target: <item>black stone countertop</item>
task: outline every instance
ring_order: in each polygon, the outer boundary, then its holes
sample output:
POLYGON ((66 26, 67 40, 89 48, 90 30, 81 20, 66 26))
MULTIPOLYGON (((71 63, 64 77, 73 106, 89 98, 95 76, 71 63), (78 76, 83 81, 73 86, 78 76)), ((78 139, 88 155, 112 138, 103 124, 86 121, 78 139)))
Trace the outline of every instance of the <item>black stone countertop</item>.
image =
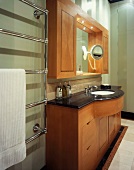
MULTIPOLYGON (((121 86, 111 86, 111 89, 107 89, 109 92, 109 90, 114 91, 116 92, 114 94, 106 95, 93 95, 89 93, 86 94, 84 91, 73 94, 70 98, 60 100, 56 100, 56 99, 48 101, 48 104, 58 105, 61 106, 73 108, 79 109, 95 101, 101 101, 115 99, 120 97, 124 95, 124 93, 121 89, 120 91, 121 86)), ((100 89, 100 87, 96 90, 102 90, 104 89, 100 89)))

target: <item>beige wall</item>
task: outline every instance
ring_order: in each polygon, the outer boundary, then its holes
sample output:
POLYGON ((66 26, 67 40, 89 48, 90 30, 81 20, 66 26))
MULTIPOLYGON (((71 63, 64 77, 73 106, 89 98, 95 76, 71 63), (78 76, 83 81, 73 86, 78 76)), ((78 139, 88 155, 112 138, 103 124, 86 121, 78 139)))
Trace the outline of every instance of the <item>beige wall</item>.
POLYGON ((134 81, 134 75, 133 71, 134 67, 134 24, 133 20, 134 18, 134 5, 132 1, 130 0, 125 0, 118 3, 111 5, 111 69, 111 81, 113 84, 117 84, 121 85, 125 93, 125 104, 124 111, 130 112, 134 112, 134 103, 133 105, 134 97, 133 93, 134 81))
MULTIPOLYGON (((43 44, 39 43, 28 40, 13 37, 8 35, 0 34, 0 68, 22 68, 28 70, 32 70, 39 69, 43 68, 43 44)), ((33 15, 34 9, 21 2, 18 0, 0 0, 0 27, 17 32, 26 34, 38 37, 43 37, 44 30, 43 25, 44 17, 43 19, 43 15, 40 20, 36 20, 33 15)), ((43 136, 27 145, 27 157, 23 162, 9 168, 9 170, 39 170, 44 166, 45 162, 45 134, 43 136)), ((34 102, 39 101, 44 98, 44 77, 40 75, 26 75, 26 89, 27 87, 26 96, 26 103, 28 104, 34 102)), ((35 123, 39 123, 43 127, 43 123, 42 119, 44 111, 44 106, 38 106, 33 108, 26 110, 26 138, 27 138, 34 134, 32 128, 35 123)), ((37 3, 43 7, 45 6, 44 1, 40 0, 36 1, 32 1, 37 3)))

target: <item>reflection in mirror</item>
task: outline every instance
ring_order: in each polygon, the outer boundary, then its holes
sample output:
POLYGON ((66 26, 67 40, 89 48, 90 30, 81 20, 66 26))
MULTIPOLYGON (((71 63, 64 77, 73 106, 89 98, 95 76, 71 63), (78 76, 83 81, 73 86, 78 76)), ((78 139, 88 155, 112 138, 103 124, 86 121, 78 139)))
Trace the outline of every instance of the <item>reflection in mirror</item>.
POLYGON ((84 47, 88 48, 88 33, 78 28, 77 29, 76 44, 76 57, 77 55, 76 60, 76 68, 77 74, 83 74, 83 72, 88 72, 88 62, 87 58, 85 61, 83 58, 83 51, 81 50, 82 46, 86 46, 84 47))

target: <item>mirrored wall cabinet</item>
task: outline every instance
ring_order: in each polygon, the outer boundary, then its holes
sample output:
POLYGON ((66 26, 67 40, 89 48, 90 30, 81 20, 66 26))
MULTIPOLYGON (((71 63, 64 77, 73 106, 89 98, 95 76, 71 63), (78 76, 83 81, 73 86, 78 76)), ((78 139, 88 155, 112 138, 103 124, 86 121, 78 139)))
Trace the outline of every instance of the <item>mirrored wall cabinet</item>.
POLYGON ((84 16, 77 15, 77 26, 76 47, 76 51, 77 73, 80 74, 79 70, 80 64, 81 66, 82 74, 93 73, 107 74, 108 72, 108 30, 106 29, 94 20, 88 16, 87 18, 84 16), (80 48, 82 48, 82 52, 80 54, 80 48), (80 63, 80 59, 82 60, 81 64, 78 63, 80 63), (86 54, 87 52, 87 56, 86 54))
POLYGON ((101 25, 93 19, 78 6, 70 0, 46 0, 46 5, 49 12, 48 16, 49 20, 48 25, 48 38, 49 42, 48 49, 48 78, 54 78, 58 79, 65 78, 70 78, 74 77, 78 75, 103 74, 108 73, 108 30, 101 25), (83 54, 85 49, 85 55, 83 54), (96 56, 96 58, 93 57, 96 56))

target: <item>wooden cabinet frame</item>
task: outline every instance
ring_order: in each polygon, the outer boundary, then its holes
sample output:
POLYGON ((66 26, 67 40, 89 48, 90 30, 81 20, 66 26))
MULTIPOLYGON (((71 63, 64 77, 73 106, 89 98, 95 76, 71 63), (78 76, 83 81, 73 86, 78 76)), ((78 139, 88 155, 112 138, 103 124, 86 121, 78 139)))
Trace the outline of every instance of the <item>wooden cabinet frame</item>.
MULTIPOLYGON (((89 49, 91 48, 90 47, 96 44, 101 44, 104 48, 104 57, 96 62, 97 67, 96 71, 93 71, 90 66, 88 71, 92 73, 98 73, 103 74, 108 73, 108 30, 101 25, 95 20, 92 18, 86 13, 78 6, 71 1, 69 0, 46 0, 46 6, 49 12, 49 17, 48 15, 49 20, 48 25, 48 43, 49 41, 48 50, 48 78, 54 78, 58 79, 63 78, 68 78, 75 77, 76 75, 76 29, 77 27, 81 29, 84 27, 88 28, 86 29, 89 34, 90 39, 89 44, 89 49), (84 23, 81 22, 84 20, 84 23)), ((92 63, 92 58, 91 61, 92 63)))

